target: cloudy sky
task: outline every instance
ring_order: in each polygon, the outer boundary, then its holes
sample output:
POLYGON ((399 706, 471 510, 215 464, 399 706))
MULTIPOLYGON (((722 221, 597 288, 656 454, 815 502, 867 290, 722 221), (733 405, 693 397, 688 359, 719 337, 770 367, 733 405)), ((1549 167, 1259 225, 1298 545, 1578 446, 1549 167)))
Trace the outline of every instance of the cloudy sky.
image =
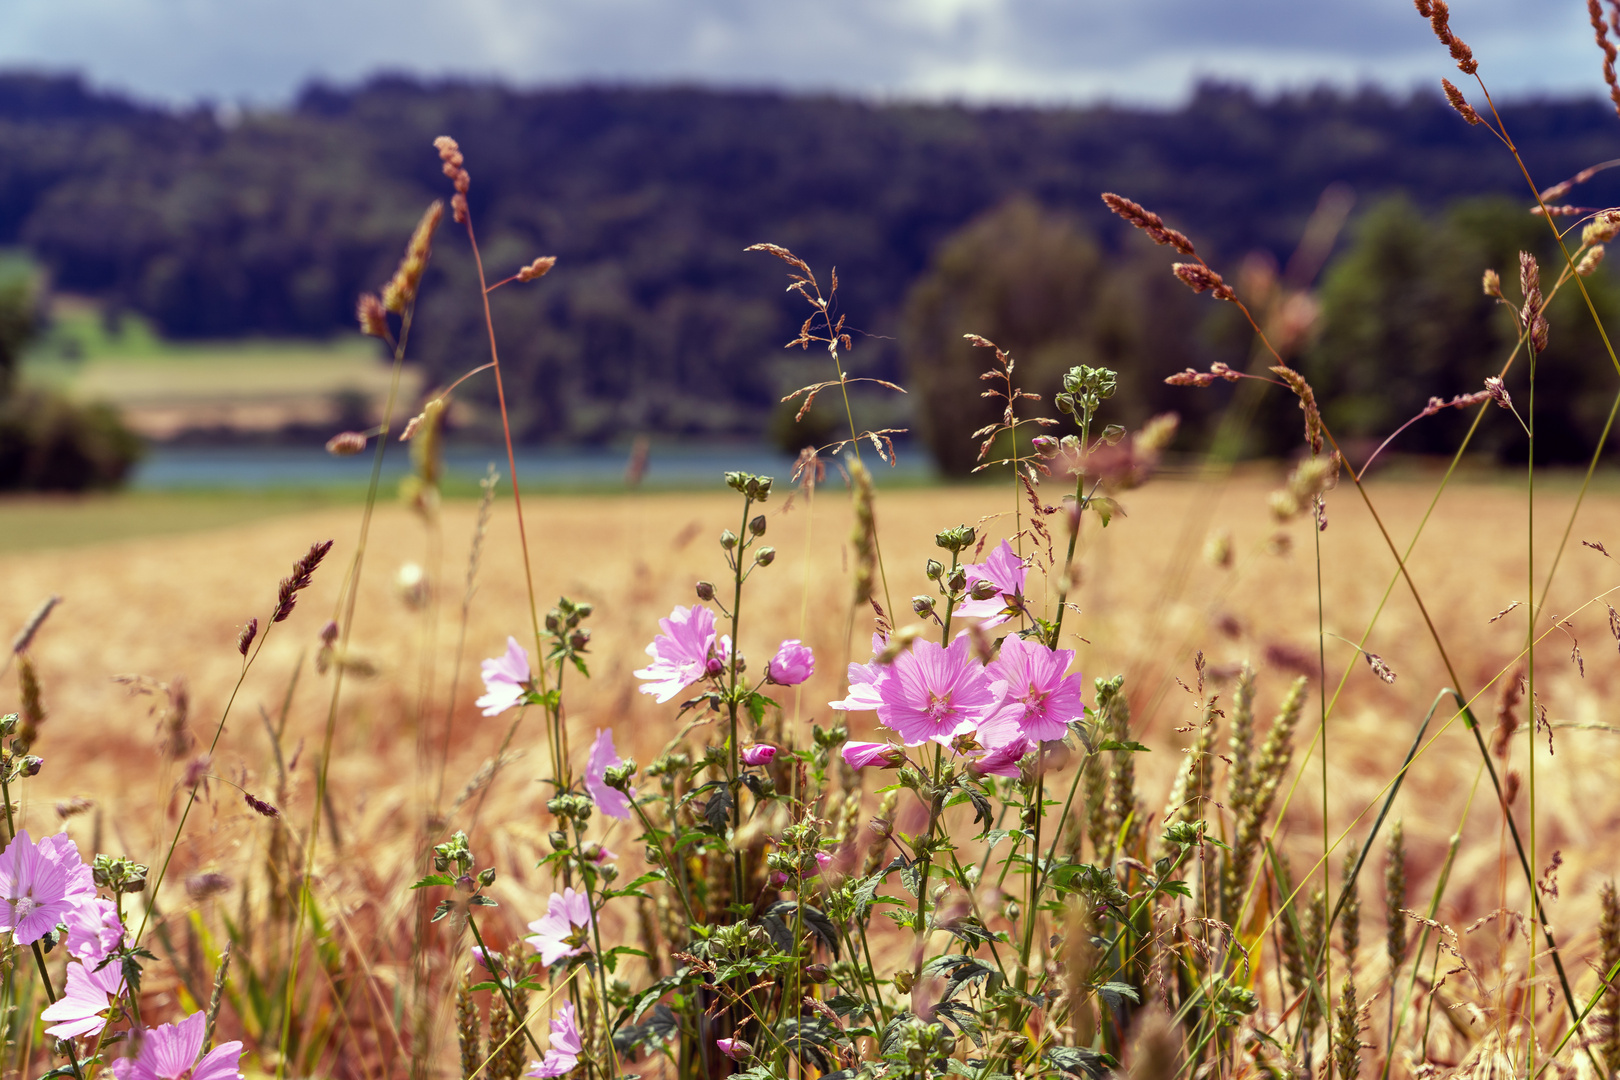
MULTIPOLYGON (((82 71, 95 83, 159 100, 276 104, 310 78, 349 83, 379 70, 501 78, 524 86, 591 81, 683 82, 825 90, 868 96, 981 101, 1174 103, 1201 77, 1235 78, 1264 87, 1373 82, 1400 89, 1457 74, 1407 0, 730 0, 0 0, 0 65, 82 71)), ((1582 0, 1452 0, 1453 26, 1474 48, 1493 93, 1601 93, 1600 67, 1582 0)))

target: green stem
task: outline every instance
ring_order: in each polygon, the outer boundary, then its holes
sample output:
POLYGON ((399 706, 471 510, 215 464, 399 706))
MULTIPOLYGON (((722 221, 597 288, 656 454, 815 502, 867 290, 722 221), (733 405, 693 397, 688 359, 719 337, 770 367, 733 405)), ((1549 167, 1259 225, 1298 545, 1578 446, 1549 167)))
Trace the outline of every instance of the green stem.
POLYGON ((544 1052, 528 1028, 525 1016, 521 1014, 511 991, 496 969, 499 962, 494 954, 487 948, 477 928, 475 920, 470 909, 467 913, 467 924, 483 956, 489 959, 494 980, 509 1009, 514 1023, 521 1027, 527 1040, 535 1051, 543 1058, 544 1052))

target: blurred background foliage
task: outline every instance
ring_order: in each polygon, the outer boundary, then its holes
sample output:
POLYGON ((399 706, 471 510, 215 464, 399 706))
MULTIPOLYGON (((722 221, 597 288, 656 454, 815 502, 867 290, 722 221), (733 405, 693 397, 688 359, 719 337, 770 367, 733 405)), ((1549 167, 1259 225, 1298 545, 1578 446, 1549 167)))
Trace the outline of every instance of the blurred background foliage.
MULTIPOLYGON (((1250 334, 1235 309, 1191 294, 1167 273, 1171 258, 1109 216, 1097 194, 1119 190, 1164 215, 1233 281, 1272 290, 1326 190, 1353 192, 1356 207, 1320 277, 1273 290, 1298 324, 1291 354, 1313 380, 1334 428, 1358 443, 1380 439, 1435 395, 1471 392, 1507 355, 1511 322, 1479 290, 1482 270, 1498 267, 1516 299, 1517 250, 1536 250, 1552 277, 1559 265, 1544 224, 1527 215, 1513 160, 1434 97, 1321 91, 1262 98, 1235 86, 1206 85, 1181 110, 967 108, 691 89, 581 88, 537 91, 388 77, 346 89, 312 85, 286 111, 162 110, 90 89, 74 77, 0 75, 0 243, 27 251, 50 289, 98 298, 110 317, 137 311, 171 339, 350 333, 355 295, 386 280, 424 203, 447 193, 430 140, 449 132, 466 151, 475 219, 493 277, 546 253, 561 260, 541 286, 503 288, 493 298, 518 433, 528 442, 623 442, 636 435, 769 438, 786 447, 842 428, 842 404, 824 398, 799 428, 778 400, 796 386, 832 375, 823 356, 781 350, 804 314, 774 259, 742 250, 761 239, 787 245, 820 271, 838 264, 839 306, 857 332, 850 373, 901 380, 912 395, 857 395, 861 423, 912 425, 949 475, 969 470, 977 447, 964 435, 996 414, 978 395, 989 356, 960 339, 977 332, 1013 351, 1024 386, 1048 397, 1069 365, 1102 362, 1122 372, 1115 418, 1131 425, 1164 410, 1182 414, 1181 448, 1208 447, 1233 389, 1176 390, 1161 380, 1184 367, 1255 364, 1250 334)), ((1552 346, 1538 370, 1537 409, 1548 460, 1577 460, 1589 451, 1608 414, 1614 371, 1572 288, 1552 304, 1552 346)), ((474 273, 463 238, 440 234, 410 350, 435 381, 449 381, 485 355, 474 273)), ((1609 155, 1615 119, 1603 103, 1518 103, 1503 112, 1533 173, 1549 184, 1609 155)), ((1452 447, 1470 417, 1449 412, 1413 427, 1396 449, 1432 453, 1452 447)), ((1294 423, 1256 424, 1232 452, 1263 455, 1291 450, 1294 423)), ((1489 416, 1476 448, 1509 459, 1522 441, 1506 414, 1489 416)), ((1576 191, 1590 206, 1620 203, 1613 172, 1576 191)), ((1600 313, 1617 311, 1616 288, 1603 268, 1587 282, 1600 313)), ((0 365, 22 309, 0 292, 0 365)), ((1292 403, 1270 392, 1255 406, 1285 418, 1292 403)), ((475 380, 462 393, 487 405, 493 391, 475 380)))

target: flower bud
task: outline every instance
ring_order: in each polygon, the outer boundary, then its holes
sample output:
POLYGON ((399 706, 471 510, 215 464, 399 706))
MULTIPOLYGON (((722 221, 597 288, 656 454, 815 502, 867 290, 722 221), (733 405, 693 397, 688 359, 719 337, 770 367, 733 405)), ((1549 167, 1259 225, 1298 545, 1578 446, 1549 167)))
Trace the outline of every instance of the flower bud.
POLYGON ((496 879, 497 871, 493 866, 480 872, 477 877, 478 884, 480 888, 486 888, 493 884, 496 879))
POLYGON ((830 977, 829 967, 823 963, 814 963, 806 966, 803 970, 802 974, 805 981, 816 984, 825 983, 830 977))
POLYGON ((562 830, 553 830, 548 835, 548 840, 554 851, 562 851, 567 849, 569 845, 566 832, 562 830))
POLYGON ((767 518, 763 515, 759 515, 751 519, 748 527, 751 534, 756 537, 763 536, 766 532, 768 523, 767 518))
POLYGON ((725 671, 725 664, 718 656, 711 654, 707 659, 705 665, 706 674, 710 676, 717 676, 721 674, 725 671))
POLYGON ((778 752, 776 747, 768 744, 754 744, 741 749, 740 756, 744 764, 753 767, 762 766, 768 764, 778 752))
POLYGON ((798 685, 806 681, 816 671, 813 651, 796 639, 790 639, 783 642, 767 666, 766 672, 768 681, 774 684, 789 686, 798 685))
POLYGON ((931 580, 938 581, 944 573, 945 568, 939 560, 930 558, 926 563, 925 572, 927 577, 931 580))
POLYGON ((34 777, 41 771, 43 764, 43 759, 35 755, 27 755, 23 759, 18 773, 24 777, 34 777))
POLYGON ((733 1038, 721 1038, 716 1040, 716 1045, 722 1054, 731 1059, 739 1062, 749 1060, 753 1055, 754 1051, 751 1045, 741 1039, 733 1038))
POLYGON ((990 600, 999 595, 999 587, 994 581, 984 578, 980 578, 972 583, 969 594, 972 599, 978 601, 990 600))
POLYGON ((715 596, 715 587, 712 582, 704 581, 698 581, 695 586, 695 592, 699 600, 705 602, 712 601, 715 596))
POLYGON ((737 535, 728 528, 721 533, 720 544, 722 548, 728 551, 736 547, 738 540, 737 535))
POLYGON ((1059 440, 1051 436, 1037 436, 1031 440, 1032 449, 1040 456, 1044 458, 1055 457, 1059 450, 1059 440))
POLYGON ((946 583, 949 590, 953 593, 961 593, 966 587, 967 582, 965 569, 961 567, 957 567, 951 574, 946 583))
POLYGON ((912 598, 912 606, 915 613, 920 616, 925 618, 932 614, 934 605, 934 598, 924 595, 917 595, 912 598))
POLYGON ((974 544, 976 538, 976 532, 973 526, 967 525, 961 525, 954 528, 946 529, 936 534, 936 545, 957 554, 974 544))
POLYGON ((774 560, 776 553, 774 547, 766 546, 757 550, 754 559, 755 563, 762 567, 768 567, 774 560))
POLYGON ((1122 426, 1117 424, 1110 424, 1105 427, 1102 435, 1103 441, 1109 445, 1116 445, 1124 439, 1127 430, 1122 426))
POLYGON ((569 638, 569 645, 576 651, 584 651, 588 646, 591 636, 591 631, 587 628, 579 628, 572 632, 569 638))
POLYGON ((461 892, 465 894, 470 895, 477 891, 477 881, 469 874, 462 874, 456 879, 455 887, 461 892))

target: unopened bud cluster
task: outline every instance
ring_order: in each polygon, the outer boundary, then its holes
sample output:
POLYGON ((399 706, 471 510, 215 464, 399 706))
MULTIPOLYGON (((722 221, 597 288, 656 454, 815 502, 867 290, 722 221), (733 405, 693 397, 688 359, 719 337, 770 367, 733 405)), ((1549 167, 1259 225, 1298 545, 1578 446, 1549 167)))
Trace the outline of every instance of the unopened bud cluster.
POLYGON ((97 853, 91 866, 94 885, 120 893, 139 893, 145 888, 150 867, 124 856, 113 856, 97 853))
POLYGON ((572 659, 576 654, 585 652, 591 639, 591 630, 580 623, 594 613, 594 605, 588 602, 577 602, 565 597, 560 597, 557 604, 548 611, 545 618, 545 629, 556 640, 563 655, 572 659))

